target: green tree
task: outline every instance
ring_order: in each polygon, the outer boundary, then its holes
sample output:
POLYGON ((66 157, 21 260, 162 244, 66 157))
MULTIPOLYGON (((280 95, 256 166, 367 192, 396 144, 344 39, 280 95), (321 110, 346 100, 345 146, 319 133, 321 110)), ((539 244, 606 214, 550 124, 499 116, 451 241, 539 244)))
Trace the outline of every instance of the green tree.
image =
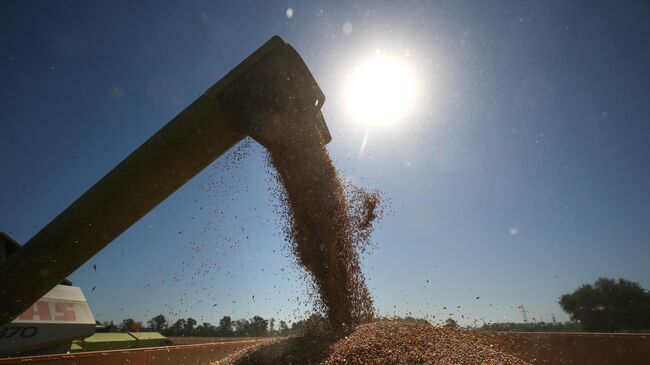
POLYGON ((650 293, 642 288, 638 283, 622 279, 617 280, 605 278, 599 278, 593 285, 589 284, 582 285, 572 293, 563 295, 558 302, 563 310, 569 314, 572 319, 580 322, 585 331, 600 331, 607 332, 623 330, 637 331, 644 328, 650 328, 650 293))
POLYGON ((126 318, 128 319, 124 319, 119 327, 120 331, 126 332, 131 331, 131 329, 135 322, 136 321, 131 318, 126 318))
POLYGON ((293 323, 290 331, 292 334, 303 335, 314 335, 319 336, 324 334, 328 332, 330 328, 328 322, 322 314, 318 313, 314 313, 306 319, 297 321, 293 323))
POLYGON ((108 322, 106 320, 103 324, 105 328, 105 332, 118 332, 119 330, 118 326, 112 321, 108 322))
POLYGON ((219 334, 222 336, 231 336, 232 334, 232 322, 231 317, 227 316, 225 316, 220 320, 219 325, 219 334))
POLYGON ((179 319, 171 326, 169 328, 167 332, 167 335, 178 336, 183 336, 186 325, 186 323, 185 319, 179 319))
POLYGON ((235 336, 243 337, 250 336, 250 322, 246 319, 241 319, 232 322, 234 329, 235 336))
POLYGON ((443 326, 450 328, 457 328, 459 327, 457 323, 457 321, 452 318, 448 318, 445 322, 445 325, 443 326))
POLYGON ((152 331, 160 332, 166 329, 167 325, 167 321, 163 314, 159 314, 151 319, 147 323, 149 327, 152 331))
POLYGON ((186 336, 191 336, 194 334, 194 330, 197 323, 198 322, 194 319, 190 317, 185 320, 185 324, 184 333, 186 336))
POLYGON ((289 333, 289 328, 286 322, 282 320, 280 320, 279 325, 279 330, 278 328, 279 335, 283 336, 287 336, 289 333))
POLYGON ((265 336, 268 334, 267 329, 268 325, 268 321, 263 318, 259 316, 255 316, 251 319, 250 324, 250 328, 249 332, 251 336, 259 336, 257 337, 265 336))
POLYGON ((209 337, 214 335, 214 326, 207 322, 204 322, 196 328, 194 332, 197 336, 204 337, 209 337))

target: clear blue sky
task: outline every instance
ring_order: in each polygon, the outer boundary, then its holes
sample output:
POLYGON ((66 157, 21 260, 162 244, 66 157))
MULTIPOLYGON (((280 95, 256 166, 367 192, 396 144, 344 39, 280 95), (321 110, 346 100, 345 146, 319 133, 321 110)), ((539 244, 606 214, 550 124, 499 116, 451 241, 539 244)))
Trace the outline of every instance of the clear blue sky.
MULTIPOLYGON (((0 177, 0 228, 23 243, 225 73, 274 34, 280 35, 300 52, 328 97, 323 111, 334 138, 329 149, 340 171, 357 184, 382 190, 392 204, 374 237, 378 247, 362 260, 379 313, 447 318, 451 312, 468 325, 472 319, 522 321, 516 306, 524 303, 530 317, 567 319, 557 304, 557 297, 601 276, 628 278, 650 289, 650 67, 650 7, 647 2, 450 2, 299 2, 295 1, 181 2, 63 2, 5 1, 0 3, 0 177), (343 81, 350 67, 378 49, 408 57, 415 66, 420 87, 417 105, 407 121, 389 130, 351 124, 344 107, 343 81), (365 151, 358 153, 366 135, 365 151)), ((238 164, 226 155, 175 193, 70 277, 83 289, 97 319, 118 321, 129 316, 144 321, 161 312, 173 319, 190 316, 216 324, 221 316, 295 318, 311 308, 303 302, 305 288, 282 239, 262 148, 251 141, 243 148, 249 156, 238 164)))

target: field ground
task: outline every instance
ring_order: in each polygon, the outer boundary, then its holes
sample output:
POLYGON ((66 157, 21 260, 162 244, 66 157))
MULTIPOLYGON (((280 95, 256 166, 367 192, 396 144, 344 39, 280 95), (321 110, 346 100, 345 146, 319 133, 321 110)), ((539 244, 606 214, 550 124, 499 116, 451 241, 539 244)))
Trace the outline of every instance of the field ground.
POLYGON ((170 365, 174 364, 193 365, 209 364, 222 359, 233 353, 259 343, 261 341, 249 338, 245 340, 185 345, 176 345, 159 347, 89 352, 66 354, 31 356, 0 359, 0 365, 23 365, 27 364, 36 365, 107 365, 120 364, 143 365, 170 365))
POLYGON ((502 349, 515 356, 534 364, 553 365, 609 365, 623 365, 650 364, 650 335, 641 333, 595 333, 575 332, 571 333, 561 332, 552 333, 546 332, 493 332, 494 335, 502 337, 505 341, 498 341, 503 345, 502 349))
MULTIPOLYGON (((597 333, 575 332, 492 332, 493 335, 503 339, 500 343, 502 350, 530 363, 537 365, 627 365, 650 364, 650 335, 643 333, 597 333)), ((222 341, 232 341, 249 340, 253 338, 232 338, 170 337, 175 345, 202 343, 212 343, 222 341)), ((254 338, 259 341, 265 338, 254 338)))
MULTIPOLYGON (((625 365, 650 364, 650 334, 592 333, 488 332, 487 336, 497 336, 500 350, 536 365, 625 365)), ((163 347, 123 350, 103 351, 61 355, 49 355, 0 359, 0 365, 23 365, 27 363, 34 365, 87 365, 128 363, 133 365, 208 364, 221 359, 235 352, 259 343, 268 338, 232 338, 170 337, 174 345, 163 347)))

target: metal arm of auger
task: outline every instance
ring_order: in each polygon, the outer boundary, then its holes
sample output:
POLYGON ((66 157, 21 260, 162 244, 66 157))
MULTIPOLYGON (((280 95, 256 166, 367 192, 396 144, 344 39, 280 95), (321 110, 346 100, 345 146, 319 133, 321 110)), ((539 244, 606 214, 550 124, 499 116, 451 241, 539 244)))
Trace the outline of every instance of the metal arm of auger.
POLYGON ((317 123, 322 143, 327 143, 331 138, 320 112, 325 97, 307 67, 295 50, 278 37, 273 37, 197 99, 81 196, 0 265, 0 327, 6 325, 96 254, 161 202, 239 141, 248 135, 258 136, 266 120, 281 120, 289 126, 293 123, 317 123))

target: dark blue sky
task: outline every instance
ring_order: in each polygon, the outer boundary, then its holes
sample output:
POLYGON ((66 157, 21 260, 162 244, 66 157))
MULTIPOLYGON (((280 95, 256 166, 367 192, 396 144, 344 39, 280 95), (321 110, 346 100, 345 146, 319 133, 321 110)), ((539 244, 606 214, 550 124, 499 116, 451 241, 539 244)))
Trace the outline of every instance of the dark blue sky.
MULTIPOLYGON (((362 260, 380 314, 406 314, 445 320, 451 313, 473 319, 521 321, 517 306, 524 303, 531 317, 567 319, 557 304, 558 296, 600 276, 623 277, 650 287, 650 142, 650 6, 645 2, 424 2, 248 2, 0 2, 0 100, 3 112, 0 121, 0 227, 23 243, 189 103, 272 35, 280 35, 300 52, 328 97, 323 110, 334 139, 328 148, 344 176, 358 184, 384 191, 391 207, 374 237, 378 247, 362 260), (419 82, 417 105, 406 121, 388 130, 351 123, 345 108, 344 86, 347 72, 377 50, 409 59, 419 82), (365 135, 368 143, 359 154, 365 135)), ((225 314, 236 318, 255 315, 289 319, 311 308, 304 303, 304 287, 283 242, 263 149, 251 141, 239 149, 249 155, 242 162, 225 155, 145 217, 70 278, 83 289, 98 320, 147 319, 161 312, 171 317, 190 316, 215 323, 225 314)))

